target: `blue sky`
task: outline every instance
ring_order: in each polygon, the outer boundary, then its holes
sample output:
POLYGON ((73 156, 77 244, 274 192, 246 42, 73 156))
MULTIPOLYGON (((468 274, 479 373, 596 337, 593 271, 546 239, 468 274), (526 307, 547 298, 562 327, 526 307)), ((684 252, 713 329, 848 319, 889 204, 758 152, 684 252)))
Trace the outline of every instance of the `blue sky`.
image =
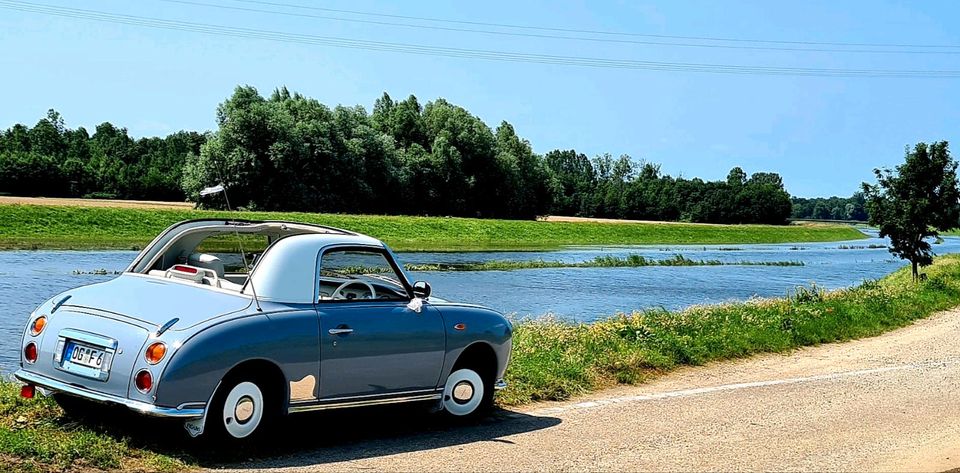
MULTIPOLYGON (((591 156, 606 152, 661 163, 666 174, 722 179, 731 167, 782 173, 789 192, 799 196, 850 195, 876 166, 892 166, 902 159, 904 145, 931 140, 959 141, 960 95, 957 79, 763 76, 580 67, 425 56, 212 35, 50 16, 7 9, 0 1, 0 127, 38 121, 49 107, 61 111, 69 127, 94 127, 105 120, 127 128, 135 136, 163 135, 180 129, 203 130, 215 128, 215 107, 239 84, 252 84, 265 95, 281 84, 327 103, 370 106, 384 90, 399 99, 413 93, 424 103, 440 96, 463 106, 493 126, 506 119, 540 152, 572 148, 591 156)), ((828 42, 960 45, 960 1, 856 1, 491 1, 479 2, 339 0, 271 0, 283 3, 421 17, 664 35, 828 42)), ((58 5, 113 13, 311 35, 473 49, 650 61, 841 69, 960 70, 960 54, 878 54, 752 50, 578 41, 423 29, 234 10, 156 0, 89 0, 83 1, 29 0, 33 4, 58 5)), ((394 19, 217 0, 190 0, 194 2, 322 16, 479 29, 487 27, 394 19)), ((647 37, 612 37, 648 41, 647 37)))

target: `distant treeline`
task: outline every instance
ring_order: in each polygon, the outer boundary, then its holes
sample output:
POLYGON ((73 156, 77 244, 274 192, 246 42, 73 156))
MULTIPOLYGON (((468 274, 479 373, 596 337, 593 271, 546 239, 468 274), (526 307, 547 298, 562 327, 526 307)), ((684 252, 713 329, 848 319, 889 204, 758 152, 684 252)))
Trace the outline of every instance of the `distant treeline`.
POLYGON ((790 215, 791 219, 822 219, 867 221, 868 217, 865 198, 862 192, 857 192, 848 198, 839 197, 819 198, 792 198, 792 211, 790 215))
POLYGON ((97 127, 91 136, 85 128, 67 129, 59 113, 52 110, 33 127, 18 124, 0 133, 0 192, 25 196, 80 196, 161 200, 184 200, 181 184, 183 165, 189 155, 197 155, 206 137, 200 133, 180 131, 163 138, 158 137, 134 139, 123 129, 106 122, 97 127))
MULTIPOLYGON (((228 187, 231 203, 248 209, 354 213, 448 215, 511 218, 527 218, 545 214, 720 223, 783 223, 790 216, 791 202, 779 175, 771 173, 748 174, 735 167, 724 181, 676 178, 661 173, 658 165, 605 154, 592 159, 574 150, 555 150, 539 156, 507 121, 493 129, 461 107, 439 98, 422 106, 414 96, 396 102, 387 94, 376 100, 371 114, 362 107, 329 106, 282 88, 263 98, 253 87, 239 87, 217 110, 218 131, 203 134, 182 131, 163 138, 130 138, 126 130, 104 122, 91 135, 84 129, 68 130, 59 114, 52 110, 33 127, 18 124, 0 133, 0 192, 23 195, 114 197, 118 198, 197 201, 202 187, 222 182, 228 187)), ((217 195, 199 201, 203 207, 223 207, 223 200, 217 195)))

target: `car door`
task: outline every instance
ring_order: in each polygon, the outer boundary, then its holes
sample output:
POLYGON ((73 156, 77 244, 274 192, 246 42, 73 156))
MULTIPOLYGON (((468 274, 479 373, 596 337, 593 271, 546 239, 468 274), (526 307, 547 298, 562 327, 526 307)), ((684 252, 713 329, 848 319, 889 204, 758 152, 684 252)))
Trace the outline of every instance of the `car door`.
POLYGON ((409 286, 386 251, 381 248, 353 247, 334 247, 324 251, 320 258, 321 285, 317 308, 321 331, 320 400, 434 390, 437 386, 445 354, 445 335, 442 317, 439 311, 426 304, 418 311, 409 308, 409 286), (382 275, 400 281, 395 294, 383 289, 376 299, 370 299, 367 284, 382 288, 382 275), (354 280, 334 299, 330 289, 335 284, 344 284, 354 280), (377 270, 372 276, 363 276, 362 271, 377 270))

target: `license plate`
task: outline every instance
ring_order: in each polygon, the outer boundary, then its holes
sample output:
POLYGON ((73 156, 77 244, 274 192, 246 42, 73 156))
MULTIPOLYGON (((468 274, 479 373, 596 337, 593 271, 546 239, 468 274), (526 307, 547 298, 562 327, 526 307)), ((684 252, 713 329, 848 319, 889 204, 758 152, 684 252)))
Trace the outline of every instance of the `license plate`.
POLYGON ((71 341, 67 343, 64 354, 64 360, 67 362, 99 370, 103 368, 106 356, 106 352, 100 349, 88 346, 71 341))

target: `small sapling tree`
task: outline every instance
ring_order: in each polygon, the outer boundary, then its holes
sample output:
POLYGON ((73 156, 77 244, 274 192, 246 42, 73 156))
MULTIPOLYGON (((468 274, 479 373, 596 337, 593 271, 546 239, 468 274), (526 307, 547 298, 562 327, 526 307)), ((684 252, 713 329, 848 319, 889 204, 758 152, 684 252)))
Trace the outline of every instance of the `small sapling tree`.
POLYGON ((878 184, 863 184, 869 215, 869 223, 879 228, 881 237, 889 237, 891 244, 889 251, 899 257, 910 261, 914 280, 919 277, 918 268, 931 264, 933 255, 928 239, 939 237, 939 232, 958 227, 960 208, 958 204, 957 163, 951 158, 946 140, 930 144, 919 143, 911 150, 907 149, 904 163, 899 165, 892 171, 888 169, 874 169, 878 184))

